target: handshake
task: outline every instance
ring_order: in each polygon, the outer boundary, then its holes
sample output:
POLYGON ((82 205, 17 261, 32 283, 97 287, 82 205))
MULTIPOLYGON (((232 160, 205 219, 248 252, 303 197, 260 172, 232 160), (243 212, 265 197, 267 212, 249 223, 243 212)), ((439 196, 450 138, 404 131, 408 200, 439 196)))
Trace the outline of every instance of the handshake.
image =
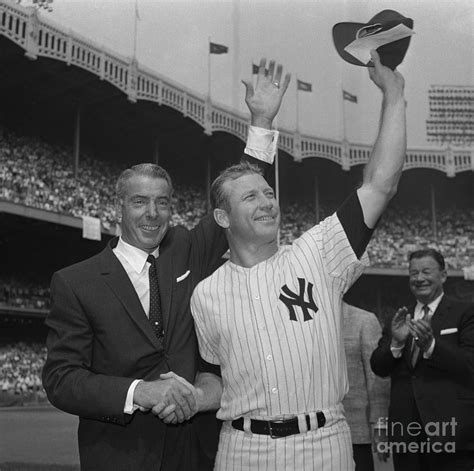
POLYGON ((200 409, 203 397, 203 392, 200 388, 195 387, 183 378, 172 372, 160 375, 160 379, 152 381, 142 381, 137 384, 134 394, 134 402, 142 412, 150 410, 167 424, 174 424, 184 422, 194 416, 200 409))

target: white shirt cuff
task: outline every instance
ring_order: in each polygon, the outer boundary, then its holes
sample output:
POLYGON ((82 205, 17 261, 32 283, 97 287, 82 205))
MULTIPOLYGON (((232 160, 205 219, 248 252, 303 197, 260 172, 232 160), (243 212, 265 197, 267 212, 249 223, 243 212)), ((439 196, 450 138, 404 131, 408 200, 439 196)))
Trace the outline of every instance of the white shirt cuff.
POLYGON ((139 406, 133 403, 134 392, 136 388, 136 386, 143 380, 137 379, 130 384, 127 394, 124 409, 124 413, 127 414, 133 414, 139 407, 139 406))
POLYGON ((276 152, 278 140, 279 132, 275 130, 271 130, 250 125, 249 128, 246 147, 244 152, 253 157, 269 164, 273 164, 274 159, 276 152))
POLYGON ((400 358, 402 355, 402 351, 404 347, 405 346, 399 347, 392 347, 391 345, 390 349, 392 354, 394 358, 400 358))
POLYGON ((423 353, 423 358, 426 359, 430 359, 433 353, 435 345, 435 339, 433 338, 431 345, 427 351, 423 353))

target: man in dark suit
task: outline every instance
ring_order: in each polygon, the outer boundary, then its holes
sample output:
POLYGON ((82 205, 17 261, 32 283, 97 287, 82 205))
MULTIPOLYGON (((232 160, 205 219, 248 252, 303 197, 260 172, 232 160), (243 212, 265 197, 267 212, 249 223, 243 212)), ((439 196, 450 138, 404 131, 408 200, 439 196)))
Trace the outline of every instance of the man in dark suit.
MULTIPOLYGON (((121 216, 122 236, 111 241, 107 248, 96 256, 55 273, 51 282, 52 308, 46 322, 49 329, 47 342, 48 356, 43 372, 43 384, 53 405, 65 411, 79 416, 78 442, 82 469, 91 470, 189 471, 211 469, 213 464, 212 448, 206 455, 200 448, 198 435, 213 434, 217 442, 216 422, 206 422, 210 428, 199 428, 200 416, 180 425, 166 425, 149 411, 157 402, 173 400, 177 404, 176 413, 182 420, 190 417, 194 404, 194 395, 186 383, 195 381, 199 360, 189 302, 194 286, 213 271, 227 248, 226 238, 211 216, 205 217, 191 232, 180 226, 170 228, 172 185, 170 177, 164 169, 154 164, 140 164, 123 172, 117 183, 117 194, 121 216), (160 380, 160 375, 172 371, 178 376, 160 380)), ((262 58, 255 88, 248 82, 246 100, 252 115, 247 151, 255 157, 272 160, 276 143, 276 132, 269 131, 289 82, 289 74, 283 80, 281 65, 276 69, 273 61, 266 70, 266 61, 262 58)))
POLYGON ((440 253, 432 249, 413 252, 409 258, 409 286, 417 302, 408 309, 401 307, 394 316, 389 329, 385 329, 377 347, 371 358, 372 369, 379 376, 391 376, 391 393, 388 422, 388 436, 391 442, 395 469, 399 471, 439 471, 472 470, 474 466, 474 305, 453 300, 443 294, 443 286, 447 277, 444 259, 440 253))

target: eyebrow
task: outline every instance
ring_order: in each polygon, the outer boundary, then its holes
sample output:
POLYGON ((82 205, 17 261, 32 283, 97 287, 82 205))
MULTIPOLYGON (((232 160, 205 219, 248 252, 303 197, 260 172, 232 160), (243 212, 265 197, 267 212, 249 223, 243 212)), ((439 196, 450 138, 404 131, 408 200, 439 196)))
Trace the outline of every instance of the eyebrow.
MULTIPOLYGON (((137 194, 130 196, 130 199, 151 199, 151 197, 149 196, 137 194)), ((169 196, 165 195, 161 196, 159 196, 153 199, 164 200, 169 201, 169 196)))
POLYGON ((256 190, 254 189, 250 189, 252 190, 248 190, 244 192, 241 196, 243 198, 249 195, 255 194, 256 192, 256 190))

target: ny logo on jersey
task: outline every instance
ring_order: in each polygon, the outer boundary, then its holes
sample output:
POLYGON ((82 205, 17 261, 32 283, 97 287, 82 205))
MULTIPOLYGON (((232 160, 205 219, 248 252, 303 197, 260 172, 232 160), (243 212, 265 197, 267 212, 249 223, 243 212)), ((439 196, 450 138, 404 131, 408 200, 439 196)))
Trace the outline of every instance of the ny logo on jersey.
POLYGON ((289 311, 291 321, 297 321, 296 313, 294 307, 298 306, 302 309, 304 317, 304 321, 312 320, 313 318, 309 312, 310 308, 315 314, 318 310, 313 298, 313 284, 308 281, 307 292, 308 301, 305 301, 304 297, 306 289, 306 280, 302 278, 298 278, 299 286, 299 294, 292 291, 285 285, 280 289, 284 294, 280 294, 279 298, 287 307, 289 311))

